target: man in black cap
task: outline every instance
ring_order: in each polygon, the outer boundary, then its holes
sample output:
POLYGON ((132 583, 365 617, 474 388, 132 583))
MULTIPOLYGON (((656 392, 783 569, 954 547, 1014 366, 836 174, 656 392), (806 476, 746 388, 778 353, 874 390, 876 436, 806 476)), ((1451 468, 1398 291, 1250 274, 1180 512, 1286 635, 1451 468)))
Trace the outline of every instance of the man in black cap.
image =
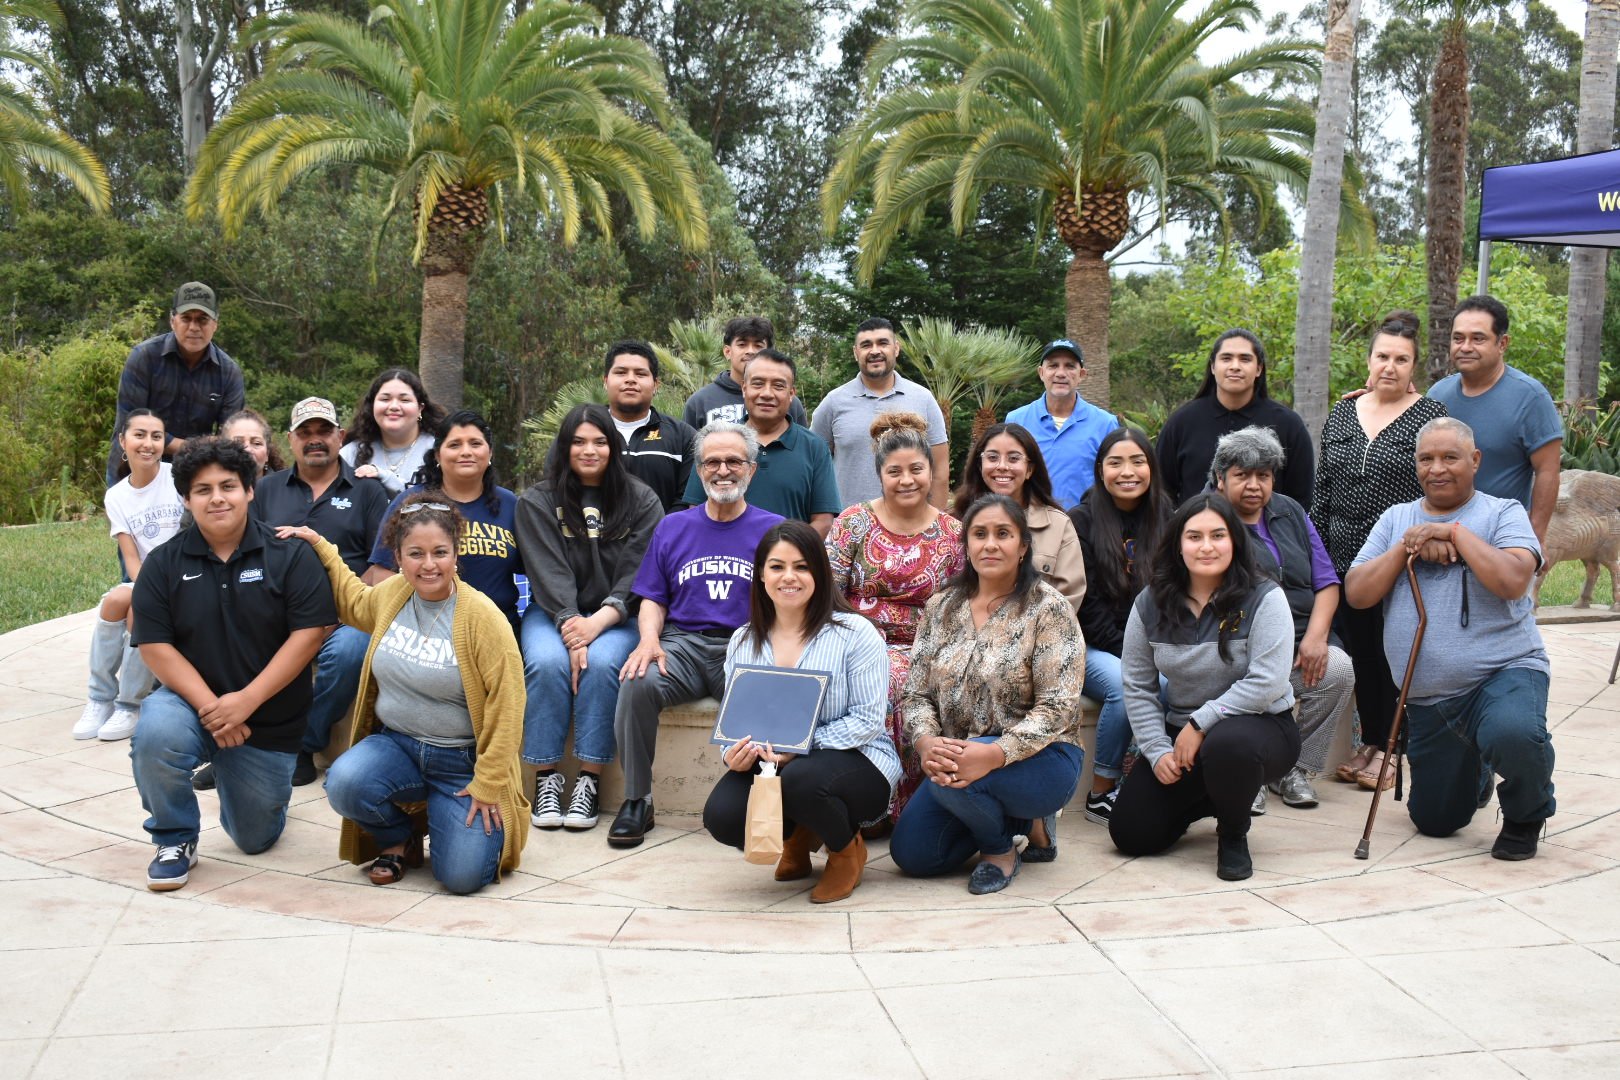
POLYGON ((212 341, 219 324, 215 292, 202 282, 188 282, 178 289, 171 309, 170 332, 143 341, 131 350, 121 375, 112 441, 106 472, 107 487, 115 484, 120 451, 118 438, 132 409, 149 408, 165 423, 165 457, 173 457, 191 437, 214 434, 228 417, 244 407, 243 375, 238 364, 212 341))
POLYGON ((1113 415, 1079 397, 1078 389, 1086 374, 1081 347, 1070 339, 1057 339, 1046 346, 1039 361, 1038 374, 1045 390, 1041 397, 1008 413, 1007 422, 1020 424, 1030 432, 1041 450, 1057 501, 1067 510, 1075 507, 1092 483, 1097 450, 1102 440, 1120 424, 1113 415))

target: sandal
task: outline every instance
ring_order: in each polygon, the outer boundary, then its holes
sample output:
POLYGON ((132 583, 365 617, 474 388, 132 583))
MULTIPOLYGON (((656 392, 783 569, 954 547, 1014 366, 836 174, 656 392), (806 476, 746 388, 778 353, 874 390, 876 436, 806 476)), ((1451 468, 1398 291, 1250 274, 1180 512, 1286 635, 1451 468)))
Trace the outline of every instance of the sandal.
POLYGON ((1378 748, 1371 744, 1361 744, 1347 760, 1339 765, 1335 771, 1335 776, 1339 781, 1347 783, 1357 783, 1357 773, 1364 771, 1373 755, 1378 752, 1378 748))
MULTIPOLYGON (((1361 788, 1371 791, 1379 788, 1379 777, 1385 758, 1383 751, 1376 751, 1364 768, 1356 773, 1355 780, 1361 788)), ((1400 763, 1396 760, 1389 769, 1381 790, 1389 790, 1394 786, 1396 773, 1400 763)))
POLYGON ((402 880, 406 873, 407 868, 419 868, 424 865, 425 860, 422 840, 420 836, 412 836, 407 842, 402 853, 385 853, 378 856, 367 870, 369 880, 376 885, 390 885, 402 880))

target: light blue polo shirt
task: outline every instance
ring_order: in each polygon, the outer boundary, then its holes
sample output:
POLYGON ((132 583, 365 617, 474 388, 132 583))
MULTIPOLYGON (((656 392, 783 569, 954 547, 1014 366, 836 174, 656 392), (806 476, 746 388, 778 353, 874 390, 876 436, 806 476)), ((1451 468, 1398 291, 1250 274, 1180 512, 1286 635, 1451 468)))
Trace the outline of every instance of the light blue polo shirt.
POLYGON ((1095 461, 1101 441, 1120 425, 1112 414, 1078 397, 1072 414, 1059 428, 1047 407, 1046 396, 1042 395, 1034 401, 1010 412, 1005 420, 1010 423, 1017 423, 1029 430, 1040 447, 1053 487, 1054 497, 1065 510, 1075 506, 1093 483, 1095 461))

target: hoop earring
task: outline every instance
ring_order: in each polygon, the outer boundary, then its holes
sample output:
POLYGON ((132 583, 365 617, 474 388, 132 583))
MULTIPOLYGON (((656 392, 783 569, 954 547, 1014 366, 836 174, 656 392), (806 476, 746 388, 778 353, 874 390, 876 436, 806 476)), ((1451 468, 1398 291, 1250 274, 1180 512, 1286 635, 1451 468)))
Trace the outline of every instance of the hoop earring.
POLYGON ((127 452, 121 451, 120 454, 120 462, 128 462, 127 452))

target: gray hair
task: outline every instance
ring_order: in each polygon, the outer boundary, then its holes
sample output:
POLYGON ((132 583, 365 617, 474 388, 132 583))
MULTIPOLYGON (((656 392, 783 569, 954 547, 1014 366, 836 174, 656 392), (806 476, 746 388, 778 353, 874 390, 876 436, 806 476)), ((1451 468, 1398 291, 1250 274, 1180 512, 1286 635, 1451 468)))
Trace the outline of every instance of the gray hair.
POLYGON ((1216 486, 1230 469, 1237 468, 1245 471, 1268 470, 1275 474, 1282 469, 1286 460, 1285 452, 1274 431, 1270 427, 1251 426, 1227 434, 1218 440, 1210 468, 1210 483, 1216 486))
POLYGON ((1438 416, 1425 423, 1418 431, 1415 443, 1420 442, 1426 435, 1436 432, 1453 432, 1469 449, 1478 448, 1473 429, 1463 421, 1450 416, 1438 416))
POLYGON ((745 441, 747 460, 752 464, 758 461, 760 450, 758 436, 752 428, 740 423, 724 420, 713 420, 698 431, 693 444, 695 460, 702 460, 706 439, 716 435, 737 435, 745 441))

